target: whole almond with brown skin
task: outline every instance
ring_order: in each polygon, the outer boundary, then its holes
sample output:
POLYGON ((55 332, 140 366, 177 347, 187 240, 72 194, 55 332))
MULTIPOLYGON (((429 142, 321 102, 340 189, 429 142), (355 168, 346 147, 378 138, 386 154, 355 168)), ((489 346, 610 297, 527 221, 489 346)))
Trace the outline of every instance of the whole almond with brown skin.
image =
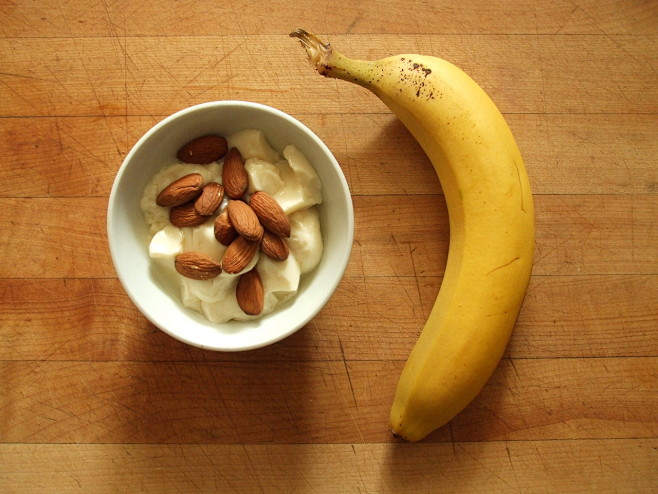
POLYGON ((215 182, 211 182, 202 187, 200 195, 195 199, 194 206, 198 213, 204 216, 209 216, 215 213, 219 207, 224 197, 224 187, 220 184, 215 182))
POLYGON ((236 288, 236 299, 238 304, 245 314, 250 315, 258 315, 263 311, 264 305, 264 292, 261 279, 256 269, 253 269, 240 276, 236 288))
POLYGON ((159 193, 156 199, 157 206, 167 207, 176 206, 189 201, 199 195, 203 186, 203 177, 197 173, 191 173, 180 178, 172 182, 159 193))
POLYGON ((224 209, 216 218, 214 224, 214 234, 216 239, 223 245, 229 246, 239 235, 229 220, 227 209, 224 209))
POLYGON ((249 181, 247 172, 245 168, 244 161, 238 149, 232 147, 227 153, 224 159, 222 174, 222 182, 229 198, 234 199, 238 199, 244 195, 247 190, 249 181))
POLYGON ((178 273, 185 277, 197 280, 206 280, 215 278, 221 274, 221 264, 217 262, 214 258, 204 254, 196 252, 185 252, 176 256, 175 261, 175 268, 178 273))
POLYGON ((249 241, 239 235, 227 248, 222 259, 222 270, 228 273, 233 274, 241 272, 247 267, 252 260, 259 247, 260 243, 259 241, 249 241))
POLYGON ((274 234, 267 230, 264 233, 261 243, 261 251, 271 258, 276 261, 283 261, 287 259, 289 255, 289 248, 285 239, 274 234))
POLYGON ((226 154, 228 145, 224 137, 217 135, 205 135, 192 140, 183 146, 177 154, 178 159, 184 163, 199 164, 207 164, 220 159, 226 154))
POLYGON ((268 193, 264 191, 258 191, 251 195, 249 204, 255 213, 262 225, 268 230, 278 236, 290 238, 291 229, 289 221, 287 216, 276 200, 268 193))
POLYGON ((229 200, 227 207, 228 216, 231 223, 237 232, 247 240, 252 241, 257 241, 262 238, 264 230, 256 214, 248 204, 239 200, 229 200))
POLYGON ((209 218, 198 213, 194 206, 194 201, 189 201, 185 203, 171 208, 169 212, 169 220, 171 224, 177 227, 191 227, 198 226, 204 223, 209 218))

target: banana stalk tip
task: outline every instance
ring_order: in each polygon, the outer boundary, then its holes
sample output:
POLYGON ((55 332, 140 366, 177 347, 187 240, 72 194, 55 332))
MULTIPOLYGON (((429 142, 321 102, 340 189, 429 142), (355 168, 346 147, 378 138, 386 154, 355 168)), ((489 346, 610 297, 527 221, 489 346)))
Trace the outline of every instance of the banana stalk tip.
POLYGON ((288 35, 291 37, 295 37, 300 38, 305 36, 308 35, 308 32, 301 28, 297 28, 288 35))
POLYGON ((303 43, 311 42, 315 42, 322 43, 317 36, 301 28, 297 28, 290 33, 289 36, 294 38, 298 38, 303 43))
POLYGON ((306 52, 309 61, 316 70, 324 76, 326 72, 326 61, 330 55, 332 50, 329 43, 323 43, 319 37, 301 28, 297 28, 288 35, 291 37, 298 38, 306 52))

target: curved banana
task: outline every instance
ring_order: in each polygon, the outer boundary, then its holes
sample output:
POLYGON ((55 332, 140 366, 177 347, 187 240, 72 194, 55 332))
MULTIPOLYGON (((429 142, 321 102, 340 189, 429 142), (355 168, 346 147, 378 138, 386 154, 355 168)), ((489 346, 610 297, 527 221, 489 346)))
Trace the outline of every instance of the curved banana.
POLYGON ((426 152, 438 175, 448 208, 450 233, 449 252, 443 280, 435 304, 401 374, 390 414, 390 427, 395 434, 409 441, 417 441, 448 422, 475 398, 492 374, 503 354, 524 299, 531 272, 534 247, 534 209, 531 191, 523 160, 510 130, 499 110, 483 90, 462 70, 442 59, 414 54, 399 55, 375 61, 353 60, 335 51, 312 34, 298 29, 290 35, 300 39, 312 64, 320 74, 358 84, 373 92, 396 114, 426 152))

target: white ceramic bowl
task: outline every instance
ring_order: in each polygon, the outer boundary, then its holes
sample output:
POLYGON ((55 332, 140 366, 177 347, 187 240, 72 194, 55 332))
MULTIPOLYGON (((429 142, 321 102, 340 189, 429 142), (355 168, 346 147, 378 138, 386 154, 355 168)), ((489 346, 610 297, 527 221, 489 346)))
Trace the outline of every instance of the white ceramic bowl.
POLYGON ((139 140, 126 157, 117 174, 109 199, 107 223, 109 247, 117 275, 131 300, 153 324, 176 339, 195 346, 220 351, 238 351, 259 348, 276 342, 292 334, 309 322, 329 300, 342 277, 350 255, 354 231, 353 208, 349 189, 340 167, 328 148, 310 129, 294 118, 278 110, 261 104, 239 101, 218 101, 196 105, 173 114, 153 127, 139 140), (148 253, 147 227, 139 204, 144 188, 156 172, 175 161, 178 149, 193 138, 210 133, 227 135, 245 128, 262 129, 272 146, 281 152, 286 144, 293 144, 304 153, 314 167, 322 183, 324 200, 319 209, 324 245, 323 257, 315 270, 303 276, 297 297, 257 320, 219 324, 209 322, 201 314, 182 306, 178 289, 163 282, 154 269, 148 253))

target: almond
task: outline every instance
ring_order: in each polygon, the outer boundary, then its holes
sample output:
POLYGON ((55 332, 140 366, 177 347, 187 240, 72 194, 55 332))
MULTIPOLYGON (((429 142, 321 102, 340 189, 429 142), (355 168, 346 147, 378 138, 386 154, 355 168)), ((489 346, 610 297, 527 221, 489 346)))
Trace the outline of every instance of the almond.
POLYGON ((178 273, 185 277, 197 280, 207 280, 217 277, 221 272, 221 265, 213 258, 204 254, 196 252, 185 252, 176 256, 175 263, 175 268, 178 273))
POLYGON ((194 207, 194 201, 190 201, 171 208, 169 212, 169 220, 171 224, 177 227, 191 227, 198 226, 204 223, 209 218, 206 216, 200 215, 194 207))
POLYGON ((261 279, 255 268, 240 276, 236 288, 236 299, 238 304, 245 314, 250 315, 258 315, 263 311, 264 305, 264 292, 261 279))
POLYGON ((249 181, 247 172, 244 165, 244 161, 238 149, 236 148, 231 148, 224 158, 222 174, 222 182, 229 198, 238 199, 244 195, 247 190, 249 181))
POLYGON ((229 220, 227 209, 225 209, 216 217, 214 224, 214 234, 216 239, 223 245, 229 246, 237 237, 239 235, 229 220))
POLYGON ((287 216, 279 204, 271 195, 264 191, 258 191, 251 195, 249 204, 255 213, 263 227, 278 236, 283 237, 289 237, 291 232, 290 224, 287 216))
POLYGON ((257 241, 262 238, 264 230, 256 214, 248 204, 239 200, 229 200, 227 207, 228 216, 231 223, 237 232, 247 240, 252 241, 257 241))
POLYGON ((197 173, 191 173, 180 178, 172 182, 159 193, 156 199, 156 204, 163 207, 169 207, 179 205, 189 201, 199 195, 203 185, 203 177, 197 173))
POLYGON ((201 189, 201 194, 196 199, 194 205, 195 208, 198 213, 204 216, 209 216, 215 213, 219 207, 224 197, 224 189, 221 184, 214 182, 210 182, 201 189))
POLYGON ((287 259, 289 255, 289 248, 285 239, 274 234, 266 230, 264 233, 261 243, 261 251, 274 260, 279 261, 283 261, 287 259))
POLYGON ((260 242, 256 241, 254 242, 246 240, 243 236, 239 236, 227 247, 222 260, 222 270, 231 274, 236 274, 244 270, 252 260, 259 247, 260 242))
POLYGON ((192 140, 183 146, 177 154, 178 159, 184 163, 201 164, 207 164, 220 159, 226 154, 228 145, 224 137, 217 135, 207 135, 192 140))

